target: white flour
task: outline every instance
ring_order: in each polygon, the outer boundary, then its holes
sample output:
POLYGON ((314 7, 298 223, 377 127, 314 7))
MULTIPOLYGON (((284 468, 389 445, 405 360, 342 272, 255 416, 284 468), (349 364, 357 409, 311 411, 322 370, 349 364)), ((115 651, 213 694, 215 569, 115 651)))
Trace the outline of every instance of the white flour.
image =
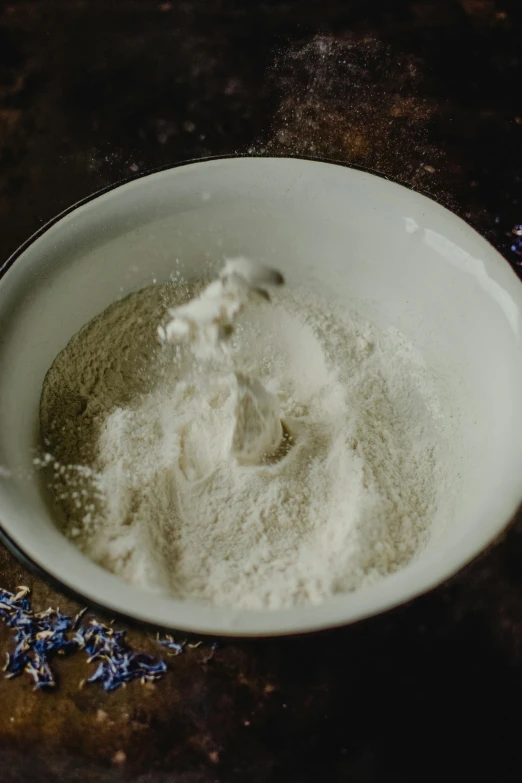
POLYGON ((115 304, 73 338, 52 367, 44 384, 41 412, 42 433, 53 464, 52 490, 64 514, 64 530, 88 556, 131 583, 221 605, 259 609, 322 601, 335 593, 357 589, 405 565, 428 540, 431 522, 450 485, 443 434, 446 426, 429 376, 413 350, 397 332, 384 333, 309 292, 284 290, 273 297, 273 304, 259 302, 240 316, 228 350, 233 373, 219 365, 201 370, 186 347, 157 344, 155 324, 167 325, 167 307, 180 303, 178 287, 154 286, 115 304), (285 432, 279 452, 256 464, 241 464, 232 457, 238 389, 236 372, 255 379, 278 401, 285 432))
POLYGON ((234 377, 233 381, 235 389, 234 426, 230 454, 242 464, 257 464, 268 456, 277 454, 283 437, 283 428, 278 397, 266 390, 256 377, 250 377, 237 370, 229 349, 229 341, 234 332, 240 315, 249 304, 270 301, 269 293, 260 285, 270 286, 283 285, 283 276, 278 271, 243 258, 235 258, 227 261, 219 276, 190 301, 169 310, 170 319, 165 326, 158 326, 158 336, 161 341, 176 344, 184 343, 199 363, 199 370, 215 376, 216 363, 222 372, 234 377))

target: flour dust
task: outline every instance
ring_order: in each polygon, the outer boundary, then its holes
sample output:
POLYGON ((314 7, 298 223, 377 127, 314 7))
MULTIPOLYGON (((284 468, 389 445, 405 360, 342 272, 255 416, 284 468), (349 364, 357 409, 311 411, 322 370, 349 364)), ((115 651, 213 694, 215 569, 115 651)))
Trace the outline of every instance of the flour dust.
POLYGON ((445 164, 443 154, 430 139, 430 122, 434 114, 435 104, 425 86, 421 62, 410 55, 401 54, 374 37, 350 34, 340 36, 321 34, 302 42, 293 44, 278 54, 267 79, 280 102, 266 140, 258 148, 270 154, 317 156, 361 166, 384 174, 423 192, 431 194, 450 206, 452 199, 441 172, 445 164))

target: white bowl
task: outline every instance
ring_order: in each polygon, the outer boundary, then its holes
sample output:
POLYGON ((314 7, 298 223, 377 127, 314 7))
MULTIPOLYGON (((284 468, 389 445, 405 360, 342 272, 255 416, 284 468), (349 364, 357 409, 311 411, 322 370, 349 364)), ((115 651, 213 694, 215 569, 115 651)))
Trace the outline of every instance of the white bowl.
POLYGON ((290 158, 229 158, 196 162, 157 172, 108 190, 78 205, 41 230, 9 261, 0 285, 0 462, 0 521, 6 539, 53 578, 91 602, 127 616, 162 626, 224 635, 264 635, 300 632, 348 623, 404 602, 449 577, 488 544, 512 518, 522 500, 522 360, 520 330, 521 285, 505 260, 467 224, 432 200, 378 176, 331 163, 290 158), (55 527, 51 509, 31 466, 38 437, 38 407, 43 378, 58 353, 84 324, 115 300, 156 280, 167 280, 177 257, 186 276, 196 275, 203 264, 232 255, 246 255, 282 268, 289 279, 318 287, 325 295, 346 302, 355 300, 373 320, 384 326, 394 325, 412 339, 441 380, 441 393, 458 416, 457 460, 463 484, 454 521, 437 529, 425 551, 405 569, 353 594, 340 595, 321 605, 263 612, 223 609, 151 594, 128 585, 85 558, 55 527))

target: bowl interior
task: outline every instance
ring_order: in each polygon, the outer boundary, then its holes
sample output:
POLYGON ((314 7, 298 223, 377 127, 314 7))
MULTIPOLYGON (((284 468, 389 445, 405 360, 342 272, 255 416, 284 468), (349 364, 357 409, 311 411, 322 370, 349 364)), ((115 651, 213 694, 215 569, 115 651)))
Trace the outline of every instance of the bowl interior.
POLYGON ((486 545, 510 519, 522 498, 522 419, 517 401, 522 378, 519 325, 522 289, 512 270, 493 248, 461 220, 431 200, 375 175, 333 164, 299 159, 233 158, 194 163, 152 174, 115 188, 73 210, 38 236, 21 254, 0 281, 0 524, 22 550, 52 575, 90 599, 115 610, 166 626, 219 634, 265 634, 301 631, 349 622, 405 600, 444 579, 486 545), (152 282, 163 282, 177 268, 188 279, 219 265, 224 256, 245 255, 282 269, 290 282, 311 286, 385 327, 395 326, 414 342, 440 382, 440 398, 451 413, 457 444, 452 458, 462 486, 453 520, 439 513, 429 546, 409 567, 367 589, 330 600, 327 604, 273 612, 232 611, 154 596, 127 585, 84 558, 56 529, 51 510, 32 467, 38 435, 38 406, 43 379, 54 358, 80 328, 113 301, 152 282))

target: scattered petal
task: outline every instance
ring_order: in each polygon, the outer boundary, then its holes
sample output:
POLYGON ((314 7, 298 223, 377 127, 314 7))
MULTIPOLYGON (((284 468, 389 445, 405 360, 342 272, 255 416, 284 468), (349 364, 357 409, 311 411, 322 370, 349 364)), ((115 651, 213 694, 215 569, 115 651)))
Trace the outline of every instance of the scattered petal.
MULTIPOLYGON (((70 617, 53 608, 36 613, 31 610, 28 587, 22 586, 14 594, 0 588, 0 617, 15 633, 14 638, 15 650, 7 654, 3 668, 5 679, 16 678, 24 672, 32 678, 35 690, 55 688, 56 680, 50 664, 56 655, 68 655, 80 650, 86 652, 88 663, 97 662, 97 668, 91 676, 79 683, 80 690, 87 683, 101 682, 105 691, 113 691, 135 680, 149 686, 164 675, 168 667, 164 660, 134 650, 126 641, 126 632, 101 623, 93 618, 85 625, 80 625, 87 608, 70 617)), ((169 634, 162 640, 158 634, 156 638, 158 643, 177 655, 182 654, 187 646, 193 648, 199 647, 201 643, 189 644, 185 641, 178 642, 169 634)), ((215 642, 205 660, 210 660, 216 647, 215 642)))

